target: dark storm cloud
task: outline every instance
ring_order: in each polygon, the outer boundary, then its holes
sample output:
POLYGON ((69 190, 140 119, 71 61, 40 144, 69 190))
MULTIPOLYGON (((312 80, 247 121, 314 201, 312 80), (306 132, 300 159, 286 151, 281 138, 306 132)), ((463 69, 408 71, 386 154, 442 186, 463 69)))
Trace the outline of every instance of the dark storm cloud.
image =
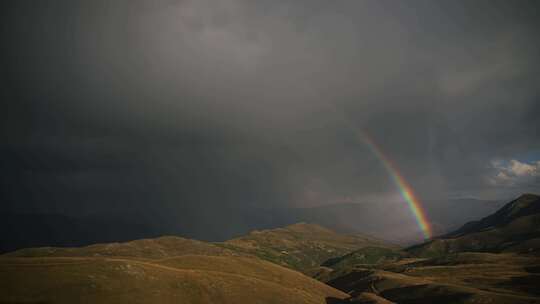
POLYGON ((367 130, 401 169, 420 196, 478 195, 493 196, 540 190, 538 183, 503 188, 493 184, 496 160, 510 161, 540 150, 539 67, 538 6, 534 1, 416 2, 364 1, 174 1, 152 2, 62 1, 48 2, 13 1, 2 8, 2 69, 1 88, 3 101, 1 157, 3 201, 13 210, 51 210, 70 213, 121 212, 128 208, 137 212, 176 213, 183 220, 214 221, 224 209, 246 206, 309 206, 344 200, 360 200, 396 192, 383 169, 359 138, 358 130, 367 130))

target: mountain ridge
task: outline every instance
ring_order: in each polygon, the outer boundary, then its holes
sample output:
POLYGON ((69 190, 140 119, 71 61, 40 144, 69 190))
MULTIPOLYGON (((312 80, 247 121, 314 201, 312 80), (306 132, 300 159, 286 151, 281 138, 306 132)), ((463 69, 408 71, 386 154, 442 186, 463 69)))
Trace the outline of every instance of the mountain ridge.
POLYGON ((540 196, 528 193, 522 195, 508 203, 496 212, 480 220, 467 223, 457 230, 443 236, 449 238, 473 232, 479 232, 479 231, 506 224, 519 217, 533 214, 540 213, 540 196))
POLYGON ((448 234, 436 237, 426 242, 409 247, 405 250, 414 256, 429 257, 450 253, 470 251, 475 252, 512 252, 531 253, 540 251, 540 196, 533 194, 524 194, 510 202, 494 213, 477 221, 467 223, 457 230, 448 234))
MULTIPOLYGON (((153 238, 164 235, 179 235, 189 238, 211 242, 223 242, 233 238, 243 236, 254 230, 274 229, 300 222, 306 222, 320 225, 340 233, 353 234, 362 233, 400 245, 408 245, 418 240, 419 235, 409 212, 404 204, 370 201, 337 203, 305 208, 263 208, 252 206, 245 208, 237 208, 227 209, 219 219, 209 220, 207 225, 189 220, 184 220, 176 215, 157 213, 142 214, 133 210, 127 210, 123 213, 97 214, 76 217, 60 214, 38 213, 27 214, 9 210, 0 213, 0 253, 24 248, 45 246, 72 247, 84 246, 92 244, 134 240, 145 238, 153 238), (397 208, 403 212, 387 213, 388 208, 397 208), (223 222, 222 218, 226 218, 235 225, 223 222)), ((441 234, 457 228, 466 222, 490 214, 498 209, 499 202, 468 199, 448 199, 423 202, 436 233, 441 234)))
POLYGON ((117 243, 104 243, 74 248, 60 248, 48 247, 23 249, 0 255, 0 286, 7 290, 0 291, 0 302, 40 302, 70 303, 80 296, 102 303, 174 303, 183 301, 189 303, 242 303, 256 299, 263 303, 406 303, 486 303, 503 304, 540 303, 540 293, 536 290, 540 283, 540 251, 530 250, 540 248, 540 196, 527 194, 513 200, 492 214, 467 224, 451 233, 405 249, 365 235, 342 234, 317 224, 302 222, 273 229, 254 230, 247 234, 224 242, 207 242, 173 236, 168 236, 117 243), (309 275, 325 283, 317 282, 309 275))

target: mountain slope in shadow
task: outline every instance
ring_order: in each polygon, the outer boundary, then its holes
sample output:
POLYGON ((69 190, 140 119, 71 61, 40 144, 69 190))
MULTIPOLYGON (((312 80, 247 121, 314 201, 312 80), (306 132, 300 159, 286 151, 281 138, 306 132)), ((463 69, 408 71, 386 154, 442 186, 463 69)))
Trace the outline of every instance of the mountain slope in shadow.
POLYGON ((529 194, 525 194, 512 201, 493 214, 478 221, 470 222, 466 224, 458 230, 434 239, 425 243, 408 248, 407 251, 412 254, 417 256, 426 257, 436 256, 451 253, 471 251, 476 252, 507 252, 530 253, 537 252, 540 248, 540 196, 529 194))

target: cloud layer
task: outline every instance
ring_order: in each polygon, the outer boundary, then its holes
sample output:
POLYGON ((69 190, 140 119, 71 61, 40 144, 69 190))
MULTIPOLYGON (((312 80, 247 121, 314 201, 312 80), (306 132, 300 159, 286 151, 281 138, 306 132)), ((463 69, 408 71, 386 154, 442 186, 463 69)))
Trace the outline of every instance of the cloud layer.
POLYGON ((0 115, 1 199, 9 210, 72 213, 98 213, 175 214, 180 221, 217 222, 224 210, 246 207, 315 206, 354 198, 358 201, 395 195, 396 190, 385 171, 358 136, 359 129, 370 133, 423 199, 456 196, 507 197, 523 191, 540 191, 538 184, 519 183, 526 166, 537 166, 540 155, 540 91, 538 2, 532 1, 451 1, 416 1, 413 5, 388 1, 225 1, 185 0, 160 2, 136 1, 56 1, 50 4, 11 0, 2 4, 2 37, 7 46, 2 50, 0 91, 6 103, 0 115), (507 165, 493 166, 492 159, 513 160, 507 165), (507 175, 514 187, 499 187, 507 175), (532 154, 527 164, 511 163, 532 154))
POLYGON ((540 184, 540 160, 532 163, 526 163, 513 159, 508 162, 496 161, 492 162, 493 167, 496 171, 496 174, 489 180, 495 186, 524 187, 524 186, 531 187, 538 187, 540 184))

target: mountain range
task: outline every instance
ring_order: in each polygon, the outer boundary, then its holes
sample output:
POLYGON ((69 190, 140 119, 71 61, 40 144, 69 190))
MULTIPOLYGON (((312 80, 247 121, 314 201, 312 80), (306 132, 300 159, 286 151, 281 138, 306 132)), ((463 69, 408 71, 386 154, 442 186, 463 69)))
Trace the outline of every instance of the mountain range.
POLYGON ((540 234, 538 229, 540 221, 540 196, 527 194, 510 202, 494 213, 418 245, 402 247, 365 235, 340 233, 316 224, 298 223, 280 228, 259 230, 222 242, 208 242, 174 236, 168 236, 124 242, 104 243, 72 248, 44 247, 22 249, 0 255, 0 303, 301 303, 540 303, 540 234))
MULTIPOLYGON (((419 241, 421 234, 416 230, 414 220, 405 203, 361 202, 357 203, 336 203, 312 208, 259 208, 253 207, 229 210, 205 221, 194 221, 191 214, 165 214, 143 213, 128 210, 123 214, 98 214, 83 216, 71 216, 62 214, 40 213, 24 213, 12 211, 0 213, 0 253, 29 247, 56 246, 66 247, 81 246, 97 243, 127 241, 137 239, 158 237, 164 235, 177 235, 209 241, 223 241, 242 236, 251 231, 277 228, 301 222, 317 224, 341 233, 366 234, 377 238, 404 245, 419 241), (388 210, 400 210, 400 212, 388 212, 388 210)), ((443 234, 455 229, 469 221, 485 216, 497 210, 502 204, 497 201, 487 201, 472 199, 450 199, 452 200, 425 201, 427 215, 436 233, 443 234)))

